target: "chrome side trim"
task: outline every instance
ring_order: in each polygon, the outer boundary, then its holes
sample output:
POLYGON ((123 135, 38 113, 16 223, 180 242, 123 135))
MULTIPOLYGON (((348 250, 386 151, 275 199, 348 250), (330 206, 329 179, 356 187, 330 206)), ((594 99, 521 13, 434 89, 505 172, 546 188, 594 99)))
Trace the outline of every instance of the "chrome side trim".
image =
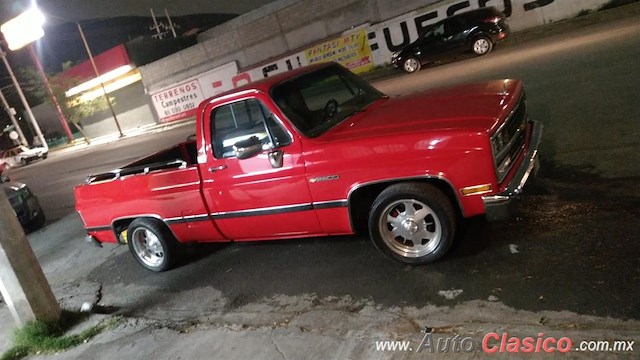
POLYGON ((235 211, 223 212, 212 213, 211 216, 215 219, 226 219, 233 218, 254 216, 265 215, 269 215, 294 212, 303 211, 313 210, 313 206, 310 202, 309 204, 300 204, 279 206, 235 211))
POLYGON ((348 207, 348 200, 335 200, 333 201, 325 201, 301 204, 287 205, 271 207, 252 209, 234 211, 213 213, 210 215, 215 219, 225 219, 241 217, 257 216, 278 214, 294 212, 324 209, 340 207, 348 207))
POLYGON ((86 232, 90 232, 107 231, 112 229, 112 227, 110 226, 97 226, 95 227, 86 227, 85 230, 86 232))
POLYGON ((224 212, 217 212, 209 214, 201 214, 177 217, 173 217, 164 219, 157 215, 153 214, 140 214, 117 218, 113 220, 111 226, 106 226, 86 228, 87 231, 100 231, 111 230, 115 232, 115 222, 125 220, 147 217, 154 218, 162 221, 168 225, 204 221, 209 221, 211 216, 214 219, 224 219, 244 217, 268 215, 323 209, 341 207, 347 207, 347 200, 336 200, 334 201, 326 201, 302 204, 289 205, 261 208, 224 212))
POLYGON ((205 221, 209 220, 209 215, 207 214, 203 214, 199 215, 193 215, 182 217, 176 217, 164 219, 164 222, 168 225, 182 223, 187 223, 194 222, 205 221))
POLYGON ((318 210, 323 209, 333 208, 340 207, 348 207, 348 200, 344 199, 346 200, 327 201, 317 202, 312 203, 314 209, 318 210))

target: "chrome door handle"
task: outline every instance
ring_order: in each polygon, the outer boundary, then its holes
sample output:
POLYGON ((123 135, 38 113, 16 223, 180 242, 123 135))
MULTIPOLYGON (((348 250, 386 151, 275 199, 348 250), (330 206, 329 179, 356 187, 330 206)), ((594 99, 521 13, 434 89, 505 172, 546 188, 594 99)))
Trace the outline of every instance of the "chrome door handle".
POLYGON ((226 169, 228 167, 225 163, 224 165, 221 165, 213 167, 209 167, 209 172, 215 172, 226 169))

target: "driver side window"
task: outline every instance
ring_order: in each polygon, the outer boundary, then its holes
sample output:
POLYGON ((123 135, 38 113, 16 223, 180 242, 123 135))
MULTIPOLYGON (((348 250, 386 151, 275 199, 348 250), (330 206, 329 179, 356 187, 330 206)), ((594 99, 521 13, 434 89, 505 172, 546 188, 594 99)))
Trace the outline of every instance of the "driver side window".
POLYGON ((213 147, 214 155, 217 159, 235 157, 236 153, 233 146, 240 141, 255 137, 260 140, 263 150, 267 150, 276 147, 287 145, 292 142, 288 133, 277 121, 272 113, 256 99, 249 99, 230 104, 224 105, 215 109, 212 115, 211 123, 213 147))
POLYGON ((445 27, 444 23, 441 23, 434 27, 433 31, 433 35, 436 36, 444 35, 445 33, 445 27))

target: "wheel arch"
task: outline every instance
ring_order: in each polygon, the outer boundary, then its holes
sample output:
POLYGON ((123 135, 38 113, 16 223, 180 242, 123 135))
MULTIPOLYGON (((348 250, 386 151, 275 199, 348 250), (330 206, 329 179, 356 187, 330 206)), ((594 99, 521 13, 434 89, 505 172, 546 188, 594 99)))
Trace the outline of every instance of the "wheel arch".
POLYGON ((114 219, 111 224, 111 228, 114 233, 116 240, 121 244, 125 244, 120 238, 120 233, 129 227, 129 226, 134 220, 143 218, 152 219, 157 221, 167 228, 173 235, 176 240, 178 239, 173 231, 163 218, 156 214, 141 214, 137 215, 133 215, 114 219))
POLYGON ((467 46, 471 46, 477 39, 483 37, 489 39, 493 44, 493 40, 491 36, 481 29, 475 29, 466 36, 466 40, 467 46))
POLYGON ((440 176, 436 177, 419 177, 411 178, 389 179, 381 180, 357 185, 350 190, 348 197, 348 211, 352 229, 357 233, 366 232, 368 226, 367 221, 369 217, 369 212, 373 203, 380 193, 390 186, 395 184, 411 182, 416 183, 423 183, 432 185, 444 193, 451 203, 456 213, 457 217, 462 217, 464 213, 464 209, 458 197, 451 182, 445 178, 440 176))

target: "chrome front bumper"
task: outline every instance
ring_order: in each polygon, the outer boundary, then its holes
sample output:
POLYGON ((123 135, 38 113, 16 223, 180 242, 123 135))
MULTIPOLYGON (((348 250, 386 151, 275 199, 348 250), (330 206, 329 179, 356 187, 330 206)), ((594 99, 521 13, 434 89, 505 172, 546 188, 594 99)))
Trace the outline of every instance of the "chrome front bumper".
POLYGON ((537 121, 532 121, 532 131, 528 150, 522 163, 506 189, 502 192, 494 195, 483 196, 482 198, 484 203, 486 219, 490 221, 507 219, 514 214, 516 201, 522 193, 524 187, 529 178, 536 173, 539 167, 538 156, 538 149, 542 138, 543 128, 543 124, 537 121))

